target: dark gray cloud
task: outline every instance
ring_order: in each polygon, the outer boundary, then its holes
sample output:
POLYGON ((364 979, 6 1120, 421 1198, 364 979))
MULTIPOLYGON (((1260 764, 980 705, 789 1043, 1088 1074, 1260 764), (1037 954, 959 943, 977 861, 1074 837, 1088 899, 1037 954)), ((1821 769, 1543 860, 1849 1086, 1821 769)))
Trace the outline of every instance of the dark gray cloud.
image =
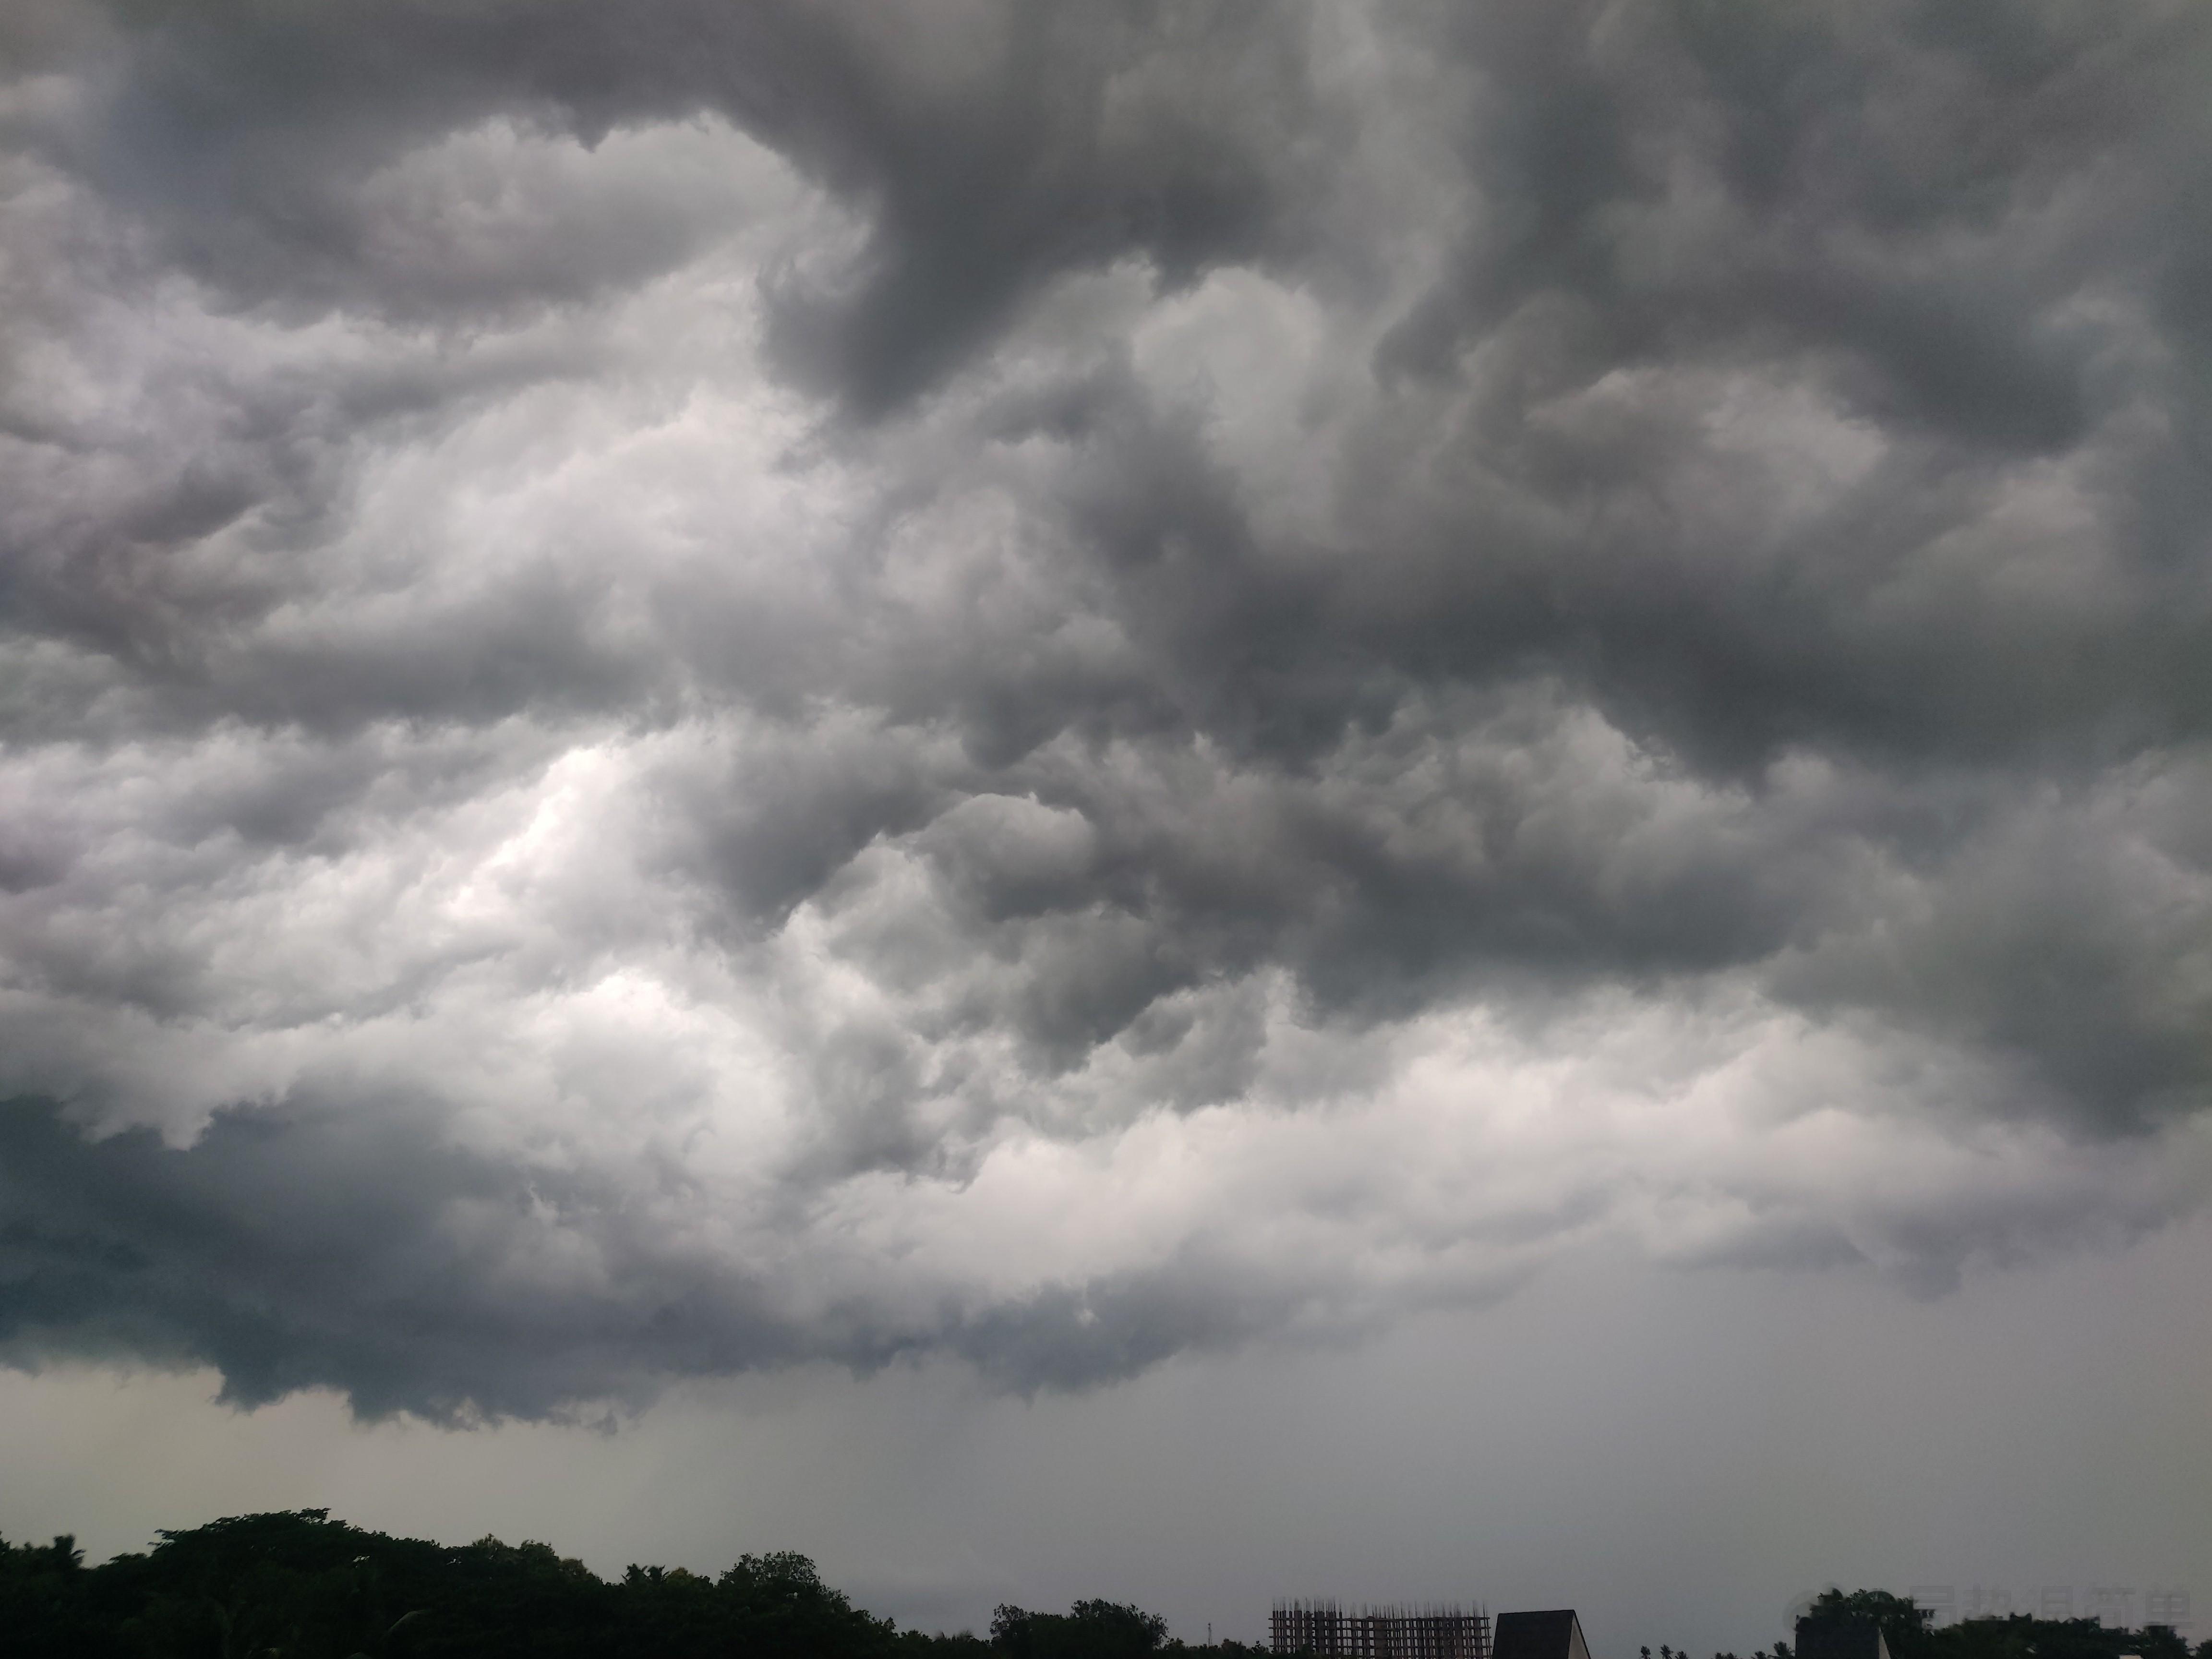
POLYGON ((2155 1226, 2202 1201, 2212 1058, 2212 565, 2204 543, 2209 28, 2188 6, 1293 5, 602 6, 44 4, 0 35, 0 1092, 9 1096, 9 1342, 214 1361, 242 1400, 329 1382, 368 1409, 539 1413, 695 1372, 951 1351, 1017 1388, 1116 1377, 1194 1346, 1358 1334, 1415 1307, 1498 1297, 1577 1240, 1622 1235, 1666 1261, 1869 1265, 1909 1285, 2155 1226))

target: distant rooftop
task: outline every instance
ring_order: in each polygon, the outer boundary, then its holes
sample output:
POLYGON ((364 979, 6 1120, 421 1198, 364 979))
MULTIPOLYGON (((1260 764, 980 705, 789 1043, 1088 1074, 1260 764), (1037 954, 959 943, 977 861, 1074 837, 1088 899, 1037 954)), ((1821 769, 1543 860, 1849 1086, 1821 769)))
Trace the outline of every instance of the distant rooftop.
POLYGON ((1879 1626, 1870 1620, 1835 1616, 1807 1616, 1797 1620, 1796 1649, 1796 1659, 1892 1659, 1879 1626))
POLYGON ((1589 1654, 1574 1608, 1504 1613, 1495 1620, 1492 1659, 1589 1659, 1589 1654))

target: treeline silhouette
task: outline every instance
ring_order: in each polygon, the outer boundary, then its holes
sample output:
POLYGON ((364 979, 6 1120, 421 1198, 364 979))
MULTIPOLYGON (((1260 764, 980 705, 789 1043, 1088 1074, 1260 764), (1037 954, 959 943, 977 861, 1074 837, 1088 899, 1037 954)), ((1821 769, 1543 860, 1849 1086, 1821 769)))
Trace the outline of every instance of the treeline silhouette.
MULTIPOLYGON (((2095 1618, 2045 1620, 2022 1613, 1965 1620, 1939 1628, 1932 1627, 1933 1611, 1888 1591, 1831 1589, 1817 1598, 1808 1610, 1813 1616, 1862 1621, 1880 1626, 1892 1659, 2212 1659, 2212 1639, 2193 1650, 2173 1627, 2153 1624, 2135 1630, 2106 1626, 2095 1618)), ((1753 1654, 1752 1659, 1796 1659, 1787 1640, 1753 1654)), ((1659 1659, 1689 1659, 1687 1653, 1662 1644, 1659 1659)), ((1640 1648, 1640 1659, 1652 1659, 1653 1649, 1640 1648)), ((1713 1659, 1737 1659, 1733 1653, 1718 1653, 1713 1659)))
POLYGON ((490 1537, 459 1548, 360 1529, 314 1510, 225 1518, 190 1530, 161 1532, 154 1548, 88 1567, 69 1535, 45 1546, 0 1544, 0 1653, 11 1659, 1139 1659, 1179 1652, 1230 1659, 1257 1659, 1236 1643, 1201 1650, 1169 1639, 1164 1621, 1137 1608, 1091 1600, 1060 1615, 1000 1607, 988 1638, 902 1632, 823 1583, 809 1559, 790 1552, 745 1556, 718 1577, 636 1565, 610 1582, 541 1542, 509 1545, 490 1537))
MULTIPOLYGON (((1259 1659, 1263 1650, 1231 1641, 1203 1649, 1170 1639, 1163 1620, 1133 1607, 1087 1600, 1059 1614, 1000 1606, 986 1638, 900 1631, 823 1583, 809 1559, 790 1552, 745 1556, 718 1577, 636 1565, 610 1582, 543 1543, 485 1540, 457 1547, 362 1530, 313 1510, 226 1518, 190 1530, 161 1532, 154 1548, 88 1567, 69 1535, 45 1546, 0 1544, 0 1652, 9 1659, 1259 1659)), ((2109 1629, 2094 1620, 1982 1619, 1930 1630, 1926 1612, 1887 1592, 1830 1590, 1813 1611, 1876 1622, 1899 1659, 2212 1659, 2212 1640, 2192 1650, 2171 1628, 2109 1629)), ((1795 1659, 1788 1642, 1753 1659, 1795 1659)), ((1660 1659, 1689 1659, 1669 1645, 1660 1659)))

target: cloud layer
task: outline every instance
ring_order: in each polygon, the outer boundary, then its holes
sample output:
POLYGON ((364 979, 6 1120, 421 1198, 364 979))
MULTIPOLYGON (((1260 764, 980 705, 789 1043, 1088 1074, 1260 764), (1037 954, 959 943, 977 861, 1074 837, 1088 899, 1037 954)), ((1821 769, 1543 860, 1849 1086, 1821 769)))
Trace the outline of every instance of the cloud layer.
POLYGON ((1623 1234, 1667 1261, 1870 1267, 1926 1291, 1971 1265, 2130 1238, 2212 1191, 2212 30, 2188 4, 562 4, 42 3, 0 30, 0 1352, 214 1361, 243 1401, 330 1384, 369 1411, 540 1413, 645 1395, 670 1376, 951 1351, 1016 1389, 1110 1380, 1194 1346, 1352 1336, 1413 1309, 1499 1297, 1578 1240, 1623 1234))

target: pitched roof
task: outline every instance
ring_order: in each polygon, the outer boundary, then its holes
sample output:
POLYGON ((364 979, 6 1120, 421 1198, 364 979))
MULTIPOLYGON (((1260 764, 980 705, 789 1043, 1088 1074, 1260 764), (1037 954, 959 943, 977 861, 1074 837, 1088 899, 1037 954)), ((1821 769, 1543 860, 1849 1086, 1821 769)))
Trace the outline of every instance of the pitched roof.
POLYGON ((1496 1620, 1492 1659, 1590 1659, 1574 1608, 1500 1613, 1496 1620))
POLYGON ((1879 1626, 1870 1620, 1830 1616, 1809 1616, 1799 1619, 1796 1628, 1796 1659, 1892 1659, 1879 1626))

